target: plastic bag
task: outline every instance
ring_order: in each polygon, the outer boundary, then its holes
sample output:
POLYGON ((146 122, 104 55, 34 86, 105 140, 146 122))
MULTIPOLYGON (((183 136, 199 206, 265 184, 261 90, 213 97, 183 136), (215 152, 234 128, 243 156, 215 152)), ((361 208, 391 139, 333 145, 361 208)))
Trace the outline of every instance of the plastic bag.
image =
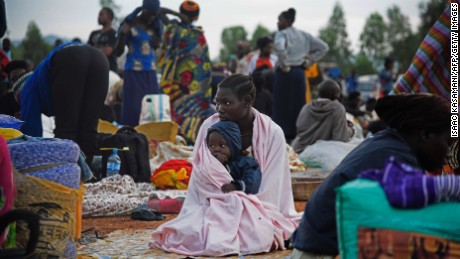
POLYGON ((139 124, 144 124, 150 122, 158 122, 171 121, 171 117, 170 102, 169 96, 164 94, 155 94, 153 95, 147 95, 143 97, 141 108, 141 112, 140 117, 139 124))
MULTIPOLYGON (((41 256, 46 255, 45 257, 54 256, 69 258, 76 257, 76 251, 73 239, 80 237, 81 229, 81 208, 84 192, 84 188, 77 190, 65 187, 56 183, 30 176, 25 176, 18 173, 15 176, 17 187, 17 195, 15 201, 15 207, 26 209, 33 211, 40 215, 40 235, 36 250, 36 253, 41 256)), ((28 240, 28 234, 25 226, 21 224, 17 224, 17 239, 18 245, 24 247, 28 240)))
POLYGON ((314 167, 323 168, 324 170, 331 171, 337 167, 337 166, 349 152, 362 142, 362 140, 353 139, 349 142, 331 141, 318 141, 314 144, 309 146, 299 155, 299 159, 303 162, 309 167, 314 167))

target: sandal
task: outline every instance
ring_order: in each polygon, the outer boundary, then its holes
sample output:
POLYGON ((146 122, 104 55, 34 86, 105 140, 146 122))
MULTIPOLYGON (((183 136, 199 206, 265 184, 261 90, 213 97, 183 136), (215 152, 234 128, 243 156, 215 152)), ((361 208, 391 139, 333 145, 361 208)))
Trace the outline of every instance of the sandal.
POLYGON ((165 216, 164 216, 158 212, 152 211, 148 209, 141 209, 143 210, 138 210, 131 213, 131 218, 135 220, 149 221, 160 220, 164 220, 165 218, 165 216))
POLYGON ((97 229, 93 227, 82 231, 81 234, 81 238, 78 240, 80 244, 85 245, 96 242, 98 238, 99 239, 103 239, 109 236, 107 235, 103 235, 102 237, 99 233, 99 229, 98 231, 97 229))

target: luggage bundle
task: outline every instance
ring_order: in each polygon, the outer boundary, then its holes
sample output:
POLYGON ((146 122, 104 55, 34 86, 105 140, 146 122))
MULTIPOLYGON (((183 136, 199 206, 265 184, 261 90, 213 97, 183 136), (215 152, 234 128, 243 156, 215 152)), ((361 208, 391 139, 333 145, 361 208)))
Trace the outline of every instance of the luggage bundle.
POLYGON ((380 255, 393 258, 457 258, 460 253, 460 219, 458 215, 460 211, 460 202, 445 202, 433 204, 420 209, 400 209, 391 207, 383 191, 378 182, 365 179, 358 179, 338 188, 336 204, 337 225, 340 254, 341 258, 379 258, 380 255))
POLYGON ((112 153, 113 148, 119 150, 118 154, 121 160, 120 175, 129 175, 133 178, 135 182, 150 182, 150 178, 151 174, 149 158, 149 144, 146 136, 137 132, 134 128, 127 126, 121 128, 114 134, 99 134, 99 145, 100 149, 99 154, 102 158, 101 164, 102 168, 99 172, 95 172, 95 176, 99 180, 106 177, 107 163, 108 158, 112 153))
MULTIPOLYGON (((36 250, 38 255, 76 258, 76 248, 73 240, 80 237, 81 230, 82 206, 84 187, 80 187, 80 168, 77 164, 80 156, 80 150, 77 144, 70 140, 47 138, 37 138, 23 135, 7 141, 12 161, 17 172, 15 177, 17 188, 17 195, 15 201, 15 207, 32 211, 38 214, 40 218, 40 234, 36 250)), ((16 240, 19 246, 27 244, 26 228, 25 224, 18 224, 16 240)))

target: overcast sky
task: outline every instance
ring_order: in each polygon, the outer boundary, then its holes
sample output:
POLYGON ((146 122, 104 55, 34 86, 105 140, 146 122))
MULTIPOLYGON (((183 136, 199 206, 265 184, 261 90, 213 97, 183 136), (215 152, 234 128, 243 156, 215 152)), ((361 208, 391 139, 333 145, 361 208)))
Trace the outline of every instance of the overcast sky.
MULTIPOLYGON (((223 28, 234 25, 243 25, 251 36, 258 23, 274 31, 276 27, 277 18, 280 12, 292 7, 296 9, 297 15, 294 26, 317 36, 321 28, 325 27, 332 12, 333 7, 337 0, 197 0, 201 8, 200 18, 196 24, 203 27, 208 41, 212 59, 216 58, 221 47, 220 36, 223 28)), ((91 31, 98 28, 97 16, 100 9, 99 0, 5 0, 6 7, 8 31, 8 36, 13 39, 22 39, 25 35, 28 23, 33 20, 37 23, 43 35, 55 34, 67 38, 79 37, 86 42, 91 31)), ((419 23, 419 14, 418 5, 421 0, 340 0, 345 13, 348 34, 354 49, 358 49, 358 40, 366 19, 370 13, 377 11, 382 15, 386 16, 386 10, 391 6, 397 4, 405 15, 409 16, 411 24, 414 29, 419 23)), ((141 5, 142 0, 114 0, 121 8, 121 16, 125 16, 136 7, 141 5)), ((161 0, 162 6, 177 10, 182 0, 161 0)))

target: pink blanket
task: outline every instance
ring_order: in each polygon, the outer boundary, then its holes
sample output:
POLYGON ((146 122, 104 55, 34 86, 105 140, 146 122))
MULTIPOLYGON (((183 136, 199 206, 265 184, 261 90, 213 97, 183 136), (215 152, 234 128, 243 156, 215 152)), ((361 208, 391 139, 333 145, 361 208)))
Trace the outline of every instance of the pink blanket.
POLYGON ((178 217, 160 226, 153 234, 153 240, 150 247, 159 247, 167 251, 187 255, 221 256, 231 254, 251 254, 265 252, 275 249, 284 249, 284 241, 289 238, 299 223, 301 215, 295 211, 287 153, 282 129, 267 117, 253 109, 255 116, 253 136, 252 140, 255 158, 260 165, 262 174, 262 182, 258 195, 248 195, 241 191, 224 194, 219 188, 225 183, 229 183, 232 179, 224 166, 211 155, 204 141, 208 128, 219 120, 217 115, 213 115, 204 122, 197 137, 194 151, 193 170, 185 203, 178 217))

